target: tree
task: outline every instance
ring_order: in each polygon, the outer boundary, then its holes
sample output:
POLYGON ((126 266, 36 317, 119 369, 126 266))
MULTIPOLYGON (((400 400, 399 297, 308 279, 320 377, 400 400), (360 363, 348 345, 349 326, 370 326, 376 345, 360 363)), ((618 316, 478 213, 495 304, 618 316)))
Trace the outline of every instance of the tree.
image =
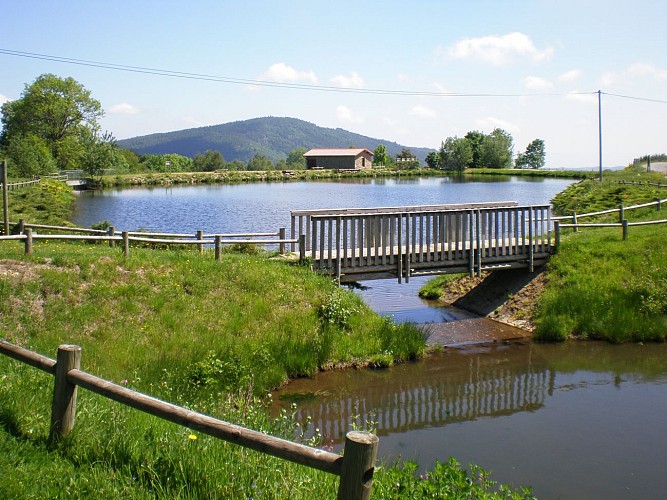
POLYGON ((286 166, 290 169, 306 169, 306 160, 303 155, 307 152, 307 148, 298 148, 289 152, 286 161, 286 166))
POLYGON ((534 139, 526 148, 525 153, 519 153, 515 161, 516 168, 530 168, 537 169, 543 167, 545 163, 545 158, 546 154, 544 141, 540 139, 534 139))
POLYGON ((489 168, 507 168, 511 166, 513 153, 513 140, 510 134, 501 129, 496 128, 489 135, 485 136, 480 148, 481 160, 482 165, 489 168))
POLYGON ((262 154, 256 153, 253 158, 249 160, 247 167, 248 170, 262 171, 269 170, 273 169, 273 165, 270 159, 262 154))
POLYGON ((6 153, 8 162, 8 172, 12 177, 25 178, 29 178, 51 173, 57 170, 53 157, 44 140, 32 134, 25 135, 21 134, 17 134, 10 139, 6 149, 6 153))
POLYGON ((81 166, 85 173, 90 177, 99 180, 107 169, 113 170, 117 173, 127 172, 128 168, 127 162, 117 146, 115 139, 111 133, 107 132, 100 134, 89 131, 86 133, 82 133, 80 140, 84 151, 81 160, 81 166))
POLYGON ((225 166, 225 159, 220 151, 207 150, 204 154, 195 154, 193 161, 193 171, 213 171, 223 169, 225 166))
POLYGON ((477 131, 469 131, 464 137, 469 143, 471 147, 472 153, 472 161, 467 166, 471 168, 478 168, 482 166, 481 161, 481 148, 485 137, 486 137, 484 133, 477 131))
POLYGON ((65 169, 73 166, 70 162, 78 160, 83 152, 78 146, 85 129, 95 134, 99 129, 98 119, 104 115, 100 102, 91 97, 91 93, 71 77, 63 79, 51 74, 40 75, 31 85, 26 85, 20 99, 2 104, 2 123, 4 127, 0 139, 0 146, 6 148, 13 137, 19 135, 33 135, 43 140, 55 159, 59 169, 65 169))
POLYGON ((397 166, 403 169, 415 169, 420 167, 419 161, 412 153, 409 148, 402 148, 400 153, 396 156, 396 162, 397 166))
POLYGON ((372 166, 389 166, 391 163, 391 158, 387 152, 386 148, 383 144, 379 144, 373 152, 373 159, 372 166))
POLYGON ((430 152, 429 152, 425 158, 425 161, 429 168, 431 168, 435 169, 440 167, 440 158, 438 152, 432 151, 430 152))
POLYGON ((443 168, 449 170, 454 170, 458 172, 462 172, 472 160, 473 157, 472 148, 469 141, 465 138, 449 137, 443 142, 439 151, 440 165, 443 168))

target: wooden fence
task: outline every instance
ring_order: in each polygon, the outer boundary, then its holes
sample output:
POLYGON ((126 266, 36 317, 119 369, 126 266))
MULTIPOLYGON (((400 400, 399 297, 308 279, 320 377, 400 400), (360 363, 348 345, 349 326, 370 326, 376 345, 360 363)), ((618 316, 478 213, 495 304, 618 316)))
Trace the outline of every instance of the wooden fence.
POLYGON ((287 245, 299 243, 299 260, 303 262, 305 255, 305 239, 286 239, 286 228, 280 228, 277 232, 251 233, 204 234, 203 230, 198 230, 194 235, 190 233, 153 233, 138 231, 122 231, 119 235, 113 225, 106 230, 102 230, 73 227, 36 224, 29 224, 21 220, 17 223, 9 223, 17 227, 19 234, 14 235, 0 236, 0 240, 18 240, 24 242, 26 254, 31 254, 33 250, 33 241, 41 240, 107 241, 111 247, 121 242, 124 256, 129 256, 131 242, 158 245, 196 245, 201 253, 205 245, 213 245, 215 252, 215 259, 220 260, 223 245, 238 244, 277 245, 280 254, 285 255, 287 245), (48 233, 36 233, 36 229, 48 231, 48 233), (63 233, 81 233, 79 234, 61 234, 63 233))
POLYGON ((55 376, 52 406, 50 439, 54 440, 67 436, 74 427, 77 403, 77 388, 81 387, 107 398, 151 415, 229 442, 305 466, 339 476, 338 499, 368 499, 370 496, 379 440, 376 436, 368 432, 352 431, 346 434, 343 456, 279 438, 233 424, 174 405, 116 384, 80 370, 82 349, 77 345, 59 345, 56 361, 0 339, 0 353, 55 376))
POLYGON ((563 216, 553 217, 555 240, 555 249, 557 250, 560 244, 561 229, 566 228, 572 228, 576 233, 579 229, 592 228, 617 227, 622 229, 622 234, 623 240, 627 240, 629 235, 629 228, 633 226, 643 226, 667 223, 667 219, 633 222, 629 222, 625 217, 625 211, 655 206, 657 211, 660 211, 663 203, 667 202, 667 199, 659 199, 655 201, 626 207, 621 204, 618 208, 582 214, 578 214, 575 212, 570 216, 563 216), (579 223, 578 220, 582 218, 611 214, 618 213, 619 222, 615 223, 579 223), (570 223, 564 222, 570 220, 570 223))

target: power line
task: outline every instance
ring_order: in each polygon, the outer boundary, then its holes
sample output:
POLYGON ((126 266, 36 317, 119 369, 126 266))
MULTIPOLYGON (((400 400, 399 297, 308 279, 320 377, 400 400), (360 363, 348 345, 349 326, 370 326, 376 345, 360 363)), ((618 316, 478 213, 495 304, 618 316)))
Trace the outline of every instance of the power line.
POLYGON ((51 61, 68 64, 159 76, 242 85, 283 88, 298 90, 305 90, 325 92, 352 93, 364 94, 410 96, 445 97, 543 97, 596 94, 597 92, 543 93, 466 93, 398 90, 382 89, 357 89, 328 86, 280 82, 201 74, 153 68, 118 64, 27 52, 0 48, 0 54, 18 57, 51 61))
POLYGON ((667 104, 667 100, 662 100, 658 99, 648 98, 632 96, 623 95, 619 94, 604 92, 602 92, 602 94, 611 96, 616 97, 634 100, 635 100, 658 103, 667 104))

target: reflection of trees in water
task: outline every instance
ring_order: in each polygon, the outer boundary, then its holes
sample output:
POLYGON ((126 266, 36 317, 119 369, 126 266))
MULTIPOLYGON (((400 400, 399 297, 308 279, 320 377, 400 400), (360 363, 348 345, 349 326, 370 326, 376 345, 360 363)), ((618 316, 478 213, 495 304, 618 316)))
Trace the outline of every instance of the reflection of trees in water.
POLYGON ((335 440, 340 439, 353 423, 363 425, 367 422, 375 422, 378 435, 434 426, 436 427, 455 422, 474 420, 481 417, 497 417, 524 411, 533 411, 542 407, 547 397, 553 390, 555 372, 544 365, 537 367, 530 361, 531 350, 521 351, 525 361, 519 364, 515 358, 511 364, 487 364, 481 356, 470 357, 468 367, 459 365, 452 371, 420 372, 421 377, 404 379, 397 382, 370 385, 355 391, 354 395, 342 398, 324 397, 309 405, 300 407, 297 415, 300 420, 310 416, 314 426, 319 428, 323 435, 335 440))

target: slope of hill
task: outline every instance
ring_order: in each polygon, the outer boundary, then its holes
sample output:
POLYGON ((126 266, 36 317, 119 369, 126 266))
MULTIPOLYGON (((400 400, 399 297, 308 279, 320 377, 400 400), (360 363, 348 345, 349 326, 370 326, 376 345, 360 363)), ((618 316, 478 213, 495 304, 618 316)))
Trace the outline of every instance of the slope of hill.
MULTIPOLYGON (((275 162, 281 159, 286 159, 288 152, 298 148, 340 148, 353 147, 366 148, 372 151, 380 144, 384 144, 389 155, 396 156, 403 146, 393 142, 368 137, 341 129, 324 128, 299 119, 278 117, 264 117, 229 123, 137 137, 118 141, 119 146, 132 150, 140 154, 161 154, 176 153, 191 157, 198 153, 203 153, 207 150, 216 150, 221 152, 226 161, 240 160, 246 162, 256 154, 261 154, 275 162)), ((410 151, 422 161, 431 149, 410 147, 410 151)))

